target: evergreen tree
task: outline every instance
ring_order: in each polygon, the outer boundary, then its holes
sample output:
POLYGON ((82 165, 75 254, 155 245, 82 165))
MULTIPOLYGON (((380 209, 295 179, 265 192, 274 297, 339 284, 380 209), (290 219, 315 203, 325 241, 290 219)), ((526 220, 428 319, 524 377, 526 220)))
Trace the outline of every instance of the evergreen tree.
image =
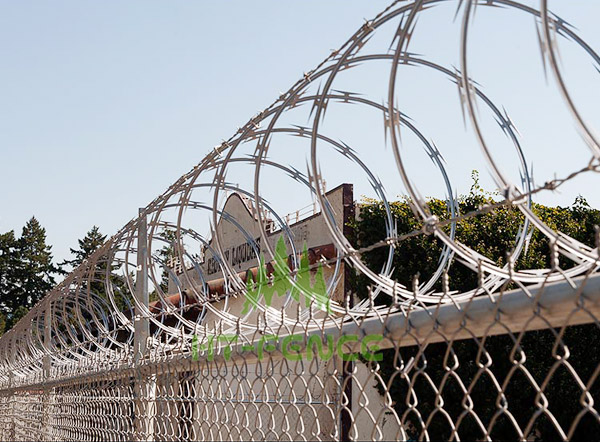
POLYGON ((106 240, 106 235, 102 235, 97 226, 93 226, 83 239, 78 240, 79 249, 70 248, 70 252, 75 257, 71 260, 65 260, 60 265, 69 265, 76 269, 83 261, 90 257, 93 252, 103 245, 106 240))
POLYGON ((13 231, 8 232, 0 235, 0 312, 5 314, 12 312, 14 304, 13 299, 18 288, 17 278, 19 263, 17 241, 13 231))
MULTIPOLYGON (((101 255, 95 262, 95 267, 91 273, 87 273, 93 275, 89 289, 93 295, 98 295, 106 301, 105 307, 108 315, 113 308, 109 301, 109 290, 112 292, 116 307, 120 312, 128 311, 131 301, 127 302, 125 298, 129 298, 129 291, 124 277, 117 274, 118 265, 108 261, 106 255, 101 255), (107 284, 107 271, 110 275, 107 284)), ((63 266, 70 266, 75 269, 94 254, 106 241, 107 236, 101 233, 98 226, 93 226, 86 234, 83 238, 78 240, 78 249, 69 248, 74 259, 69 260, 65 260, 60 264, 63 266)), ((88 290, 87 282, 81 282, 81 288, 84 293, 88 290)))
POLYGON ((166 228, 161 232, 160 237, 167 241, 163 246, 153 257, 157 258, 157 262, 162 262, 161 280, 157 281, 160 287, 155 287, 149 294, 149 301, 152 302, 159 300, 159 294, 158 289, 160 288, 161 292, 166 295, 168 291, 169 279, 169 269, 173 272, 177 271, 176 266, 173 261, 177 257, 174 246, 176 239, 176 233, 174 230, 166 228))
MULTIPOLYGON (((106 241, 107 236, 101 233, 98 226, 93 226, 86 234, 83 238, 78 240, 78 249, 69 248, 74 259, 62 261, 61 266, 70 266, 75 269, 94 254, 106 241)), ((104 256, 95 262, 92 281, 89 288, 92 293, 101 297, 108 301, 107 284, 106 276, 108 264, 104 256)), ((111 264, 110 275, 109 279, 117 308, 122 311, 126 309, 126 302, 124 301, 122 293, 127 293, 126 284, 123 278, 115 274, 116 267, 111 264)), ((87 283, 82 283, 81 289, 85 292, 88 288, 87 283)))
POLYGON ((164 294, 168 289, 169 275, 168 266, 171 260, 177 257, 173 244, 177 243, 176 242, 176 231, 169 229, 165 229, 161 236, 170 243, 164 245, 160 251, 158 252, 160 260, 164 263, 162 272, 161 277, 160 287, 164 294))
MULTIPOLYGON (((60 266, 70 266, 74 269, 78 267, 94 253, 106 241, 106 235, 102 235, 97 226, 93 226, 86 234, 83 238, 78 240, 79 249, 70 248, 70 251, 73 256, 73 260, 64 260, 60 266)), ((97 264, 93 275, 93 279, 90 287, 93 292, 102 296, 106 295, 104 280, 106 271, 106 262, 101 261, 97 264)), ((81 289, 86 290, 87 286, 84 284, 81 289)))
POLYGON ((17 249, 19 264, 16 270, 18 287, 9 301, 12 312, 19 306, 30 308, 46 294, 55 284, 54 274, 58 273, 58 268, 53 265, 52 261, 51 246, 46 244, 46 232, 37 219, 33 216, 23 228, 21 237, 17 241, 17 249))
POLYGON ((14 311, 8 321, 6 321, 6 327, 7 331, 9 330, 21 319, 29 312, 29 308, 28 308, 24 306, 18 306, 14 311))
POLYGON ((2 313, 0 311, 0 336, 3 334, 6 329, 6 316, 2 313))

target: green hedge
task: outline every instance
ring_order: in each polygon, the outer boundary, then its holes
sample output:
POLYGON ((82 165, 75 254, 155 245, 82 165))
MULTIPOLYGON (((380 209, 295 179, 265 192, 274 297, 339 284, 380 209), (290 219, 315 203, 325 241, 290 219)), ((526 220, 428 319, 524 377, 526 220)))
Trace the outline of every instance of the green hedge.
MULTIPOLYGON (((588 325, 567 327, 562 342, 566 345, 554 348, 558 331, 552 329, 525 333, 517 351, 515 337, 504 335, 487 338, 484 343, 471 340, 456 341, 450 348, 446 343, 432 344, 425 348, 407 347, 400 350, 385 350, 379 369, 386 387, 380 386, 380 392, 389 391, 397 414, 402 417, 415 399, 409 395, 409 382, 413 382, 418 402, 416 408, 425 421, 434 413, 427 433, 431 440, 449 440, 451 428, 446 417, 436 409, 436 400, 444 400, 444 408, 454 423, 461 421, 458 432, 461 440, 481 440, 482 434, 475 419, 467 410, 463 388, 469 389, 473 383, 471 397, 478 415, 486 428, 495 414, 497 419, 492 436, 494 440, 520 440, 506 413, 498 413, 504 403, 508 403, 508 410, 523 430, 536 409, 536 392, 527 376, 531 376, 540 385, 555 364, 557 368, 544 390, 551 412, 566 431, 584 407, 580 404, 584 393, 569 370, 574 370, 583 384, 587 384, 600 362, 600 331, 596 322, 588 325), (411 370, 409 379, 402 378, 400 369, 412 356, 421 370, 411 370), (446 381, 438 399, 431 385, 440 386, 445 376, 446 381), (503 396, 498 391, 495 382, 501 385, 509 377, 503 396), (526 359, 523 365, 527 370, 527 375, 516 363, 523 355, 526 359), (493 376, 479 368, 487 364, 493 376)), ((456 239, 500 265, 505 264, 507 255, 513 248, 524 218, 519 209, 509 206, 462 221, 457 225, 456 239)), ((410 288, 416 275, 422 283, 431 276, 438 266, 442 245, 434 236, 421 235, 404 240, 396 249, 393 258, 393 279, 410 288)), ((581 196, 569 207, 551 207, 534 204, 533 210, 546 224, 591 247, 595 247, 595 226, 600 225, 600 211, 590 207, 581 196)), ((362 199, 359 218, 353 222, 355 247, 363 247, 385 238, 385 206, 379 201, 362 199)), ((518 270, 550 267, 550 248, 547 238, 536 230, 531 235, 526 249, 515 264, 518 270)), ((419 229, 421 225, 413 215, 407 200, 390 203, 399 235, 419 229)), ((477 274, 456 261, 448 272, 451 290, 465 291, 477 287, 477 274)), ((459 199, 460 214, 468 213, 486 204, 494 203, 495 195, 482 191, 476 178, 470 194, 459 199)), ((530 440, 562 440, 545 414, 541 413, 533 427, 530 440)), ((596 440, 600 430, 597 420, 588 413, 579 422, 573 440, 596 440)), ((381 248, 364 254, 363 259, 372 270, 380 271, 387 258, 387 249, 381 248)), ((431 212, 441 219, 449 218, 447 202, 433 198, 428 203, 431 212)), ((355 275, 352 283, 358 296, 365 297, 369 281, 362 275, 355 275)), ((421 438, 419 420, 412 410, 406 417, 416 428, 413 438, 421 438)), ((590 387, 590 395, 596 402, 600 399, 598 381, 590 387)), ((558 262, 565 270, 575 264, 562 256, 558 262)), ((389 303, 389 298, 379 297, 377 304, 389 303)))

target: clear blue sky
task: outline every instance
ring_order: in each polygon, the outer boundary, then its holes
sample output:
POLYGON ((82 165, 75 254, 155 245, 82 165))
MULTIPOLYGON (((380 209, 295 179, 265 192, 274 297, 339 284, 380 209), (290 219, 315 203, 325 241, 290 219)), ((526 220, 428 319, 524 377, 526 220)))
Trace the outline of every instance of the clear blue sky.
MULTIPOLYGON (((276 97, 343 42, 363 23, 363 18, 371 18, 388 4, 388 0, 188 1, 51 1, 0 1, 0 232, 20 228, 34 214, 45 227, 57 261, 68 257, 68 250, 96 223, 103 233, 113 234, 151 200, 203 158, 206 153, 276 97)), ((499 61, 494 71, 497 77, 529 75, 538 79, 541 67, 539 54, 531 68, 521 68, 533 57, 528 51, 500 62, 495 55, 507 46, 518 51, 521 38, 535 39, 533 20, 526 16, 515 27, 499 18, 497 32, 488 43, 473 42, 473 50, 482 61, 474 66, 485 78, 490 61, 499 61)), ((540 181, 581 164, 571 162, 561 170, 548 162, 547 145, 558 139, 552 132, 561 116, 531 119, 531 126, 547 136, 543 141, 538 135, 530 147, 540 181)), ((590 0, 564 12, 565 17, 579 26, 582 35, 598 50, 600 39, 595 23, 600 15, 598 2, 590 0)), ((572 75, 576 82, 589 85, 576 92, 588 117, 598 125, 598 79, 593 73, 579 81, 577 67, 572 75)), ((437 36, 434 18, 430 30, 415 38, 415 45, 439 51, 438 61, 453 63, 458 55, 441 34, 437 36), (445 51, 453 50, 453 56, 446 60, 445 51)), ((536 97, 494 89, 494 79, 482 82, 495 97, 514 98, 513 108, 522 119, 540 112, 536 97)), ((405 100, 415 100, 414 113, 424 122, 436 96, 432 85, 412 98, 409 87, 405 100)), ((566 204, 599 180, 583 181, 556 202, 566 204)), ((363 140, 382 128, 380 124, 354 135, 363 140)), ((468 174, 461 170, 460 189, 468 189, 468 174)), ((482 13, 480 32, 486 36, 486 14, 482 13)), ((453 155, 453 145, 441 149, 447 159, 453 155)), ((457 146, 456 164, 466 163, 457 146)), ((444 127, 443 117, 433 121, 432 127, 444 127)), ((582 57, 574 66, 592 65, 582 57)), ((600 206, 600 196, 591 196, 590 201, 600 206)), ((456 98, 456 90, 451 88, 448 96, 456 98)), ((470 168, 486 169, 481 162, 470 168)), ((566 143, 581 143, 576 137, 566 143)), ((372 98, 383 102, 383 94, 372 98)), ((564 149, 562 138, 557 149, 564 149)))

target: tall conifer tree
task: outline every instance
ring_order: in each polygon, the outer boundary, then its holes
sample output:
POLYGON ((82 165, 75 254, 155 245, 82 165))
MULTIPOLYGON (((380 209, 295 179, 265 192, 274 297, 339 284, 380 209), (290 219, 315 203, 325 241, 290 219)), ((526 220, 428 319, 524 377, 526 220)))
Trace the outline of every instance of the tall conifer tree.
POLYGON ((0 235, 0 311, 4 314, 11 313, 15 304, 14 299, 19 286, 17 281, 18 271, 20 264, 18 253, 17 241, 13 231, 8 232, 0 235))
POLYGON ((78 240, 79 249, 70 248, 70 252, 75 257, 71 260, 64 260, 62 265, 69 265, 75 268, 81 264, 85 260, 106 241, 106 235, 101 234, 98 226, 93 226, 83 239, 78 240))
POLYGON ((58 273, 58 269, 52 262, 51 246, 46 244, 46 231, 35 217, 32 217, 23 228, 21 237, 17 240, 17 244, 19 264, 17 270, 18 289, 16 290, 12 300, 12 304, 13 311, 19 306, 23 306, 29 309, 47 293, 55 284, 54 274, 58 273))

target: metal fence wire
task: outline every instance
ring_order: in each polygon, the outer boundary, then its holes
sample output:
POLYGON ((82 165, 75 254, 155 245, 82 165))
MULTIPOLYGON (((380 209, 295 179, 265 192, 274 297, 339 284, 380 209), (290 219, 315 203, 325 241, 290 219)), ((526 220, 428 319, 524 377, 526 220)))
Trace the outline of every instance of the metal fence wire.
POLYGON ((350 39, 159 196, 60 283, 0 340, 0 440, 597 440, 600 429, 598 410, 600 361, 600 316, 599 233, 593 244, 584 244, 544 221, 533 208, 532 198, 583 176, 597 177, 600 142, 570 95, 557 51, 562 38, 576 45, 599 67, 600 58, 566 21, 549 12, 546 0, 537 9, 512 0, 397 1, 362 26, 350 39), (548 75, 552 77, 589 151, 589 161, 566 176, 535 185, 512 120, 469 75, 468 38, 476 8, 532 17, 548 75), (485 203, 462 213, 439 149, 398 106, 399 72, 409 66, 447 77, 459 90, 460 104, 500 193, 485 203), (328 133, 327 118, 347 108, 369 110, 383 117, 390 166, 403 186, 416 229, 401 232, 377 169, 367 167, 369 155, 328 133), (459 38, 460 67, 446 66, 409 51, 419 18, 449 4, 454 5, 459 38), (461 223, 509 209, 519 214, 520 229, 503 258, 484 256, 456 238, 461 223), (405 134, 415 135, 445 182, 447 217, 436 216, 416 185, 401 148, 405 134), (407 241, 421 237, 440 245, 436 268, 406 284, 394 277, 394 267, 407 241), (493 116, 516 149, 522 180, 515 184, 490 151, 481 117, 484 108, 493 116), (337 81, 347 73, 385 60, 387 101, 337 88, 337 81), (326 190, 327 167, 344 172, 343 161, 355 167, 369 183, 378 202, 356 203, 350 183, 326 190), (381 237, 367 243, 357 242, 352 221, 362 217, 367 204, 378 204, 383 214, 381 237), (545 268, 524 268, 520 261, 534 232, 549 243, 545 268), (297 204, 314 208, 310 214, 284 216, 295 209, 266 196, 274 187, 287 190, 297 204), (301 163, 275 153, 292 138, 303 147, 301 163), (457 266, 468 270, 474 284, 457 288, 451 274, 457 266), (380 252, 382 258, 376 267, 366 258, 380 252), (339 157, 332 163, 323 146, 339 157), (242 176, 253 178, 244 184, 233 184, 242 176))

